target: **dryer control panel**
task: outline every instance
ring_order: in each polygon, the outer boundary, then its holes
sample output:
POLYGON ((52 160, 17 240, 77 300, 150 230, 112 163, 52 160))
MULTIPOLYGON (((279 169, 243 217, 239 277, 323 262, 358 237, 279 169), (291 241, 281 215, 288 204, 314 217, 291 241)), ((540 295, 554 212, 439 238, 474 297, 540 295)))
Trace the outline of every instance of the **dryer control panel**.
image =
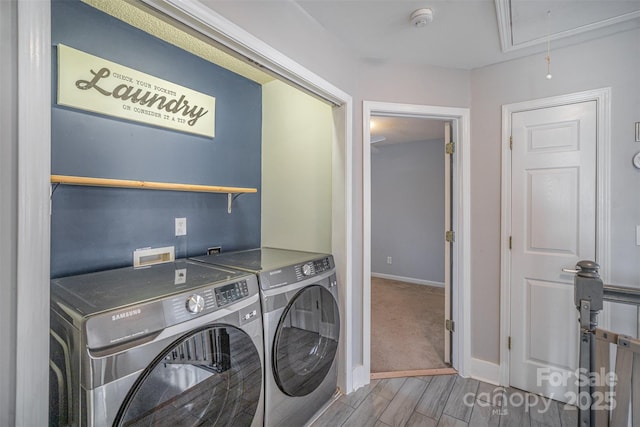
POLYGON ((306 277, 310 277, 323 272, 331 269, 332 265, 329 257, 322 259, 311 261, 304 264, 295 266, 296 275, 298 281, 306 277))
POLYGON ((260 277, 260 285, 262 289, 266 290, 299 282, 312 278, 320 274, 328 272, 335 268, 335 264, 332 256, 327 256, 299 264, 292 265, 268 271, 263 271, 259 273, 260 277))

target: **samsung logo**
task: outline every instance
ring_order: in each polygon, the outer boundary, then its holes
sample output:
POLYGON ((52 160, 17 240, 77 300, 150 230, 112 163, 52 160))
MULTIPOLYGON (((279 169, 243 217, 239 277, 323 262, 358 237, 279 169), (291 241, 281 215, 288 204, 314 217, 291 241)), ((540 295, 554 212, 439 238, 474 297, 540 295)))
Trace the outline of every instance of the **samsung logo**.
POLYGON ((134 309, 116 314, 112 315, 111 319, 114 321, 136 316, 141 314, 141 309, 137 308, 139 309, 134 309))
POLYGON ((273 275, 282 273, 282 270, 274 270, 276 271, 272 271, 268 274, 273 275))

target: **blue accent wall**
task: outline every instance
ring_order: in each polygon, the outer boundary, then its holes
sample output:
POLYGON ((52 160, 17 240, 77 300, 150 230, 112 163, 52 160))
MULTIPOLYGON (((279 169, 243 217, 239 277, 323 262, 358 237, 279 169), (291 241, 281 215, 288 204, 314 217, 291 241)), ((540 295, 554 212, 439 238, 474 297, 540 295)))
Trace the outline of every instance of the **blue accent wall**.
POLYGON ((51 274, 55 277, 131 265, 133 250, 144 247, 176 246, 176 258, 205 254, 208 246, 221 245, 224 251, 260 246, 260 212, 262 89, 260 85, 171 45, 78 1, 52 1, 53 82, 52 129, 52 174, 258 188, 258 193, 243 194, 234 201, 232 214, 227 214, 227 194, 160 191, 58 185, 52 196, 51 237, 51 274), (216 101, 216 138, 209 138, 95 114, 56 105, 57 93, 57 47, 59 43, 215 97, 216 101), (174 237, 174 221, 176 217, 187 217, 187 236, 174 237))

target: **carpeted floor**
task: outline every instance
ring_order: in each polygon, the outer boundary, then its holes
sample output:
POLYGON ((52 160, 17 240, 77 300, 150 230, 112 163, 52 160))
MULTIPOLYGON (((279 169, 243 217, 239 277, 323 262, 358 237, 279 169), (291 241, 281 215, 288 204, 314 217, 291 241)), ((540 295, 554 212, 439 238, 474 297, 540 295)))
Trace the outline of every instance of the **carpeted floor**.
POLYGON ((444 289, 440 288, 372 277, 371 282, 371 372, 387 372, 441 368, 448 366, 443 362, 444 352, 444 289))

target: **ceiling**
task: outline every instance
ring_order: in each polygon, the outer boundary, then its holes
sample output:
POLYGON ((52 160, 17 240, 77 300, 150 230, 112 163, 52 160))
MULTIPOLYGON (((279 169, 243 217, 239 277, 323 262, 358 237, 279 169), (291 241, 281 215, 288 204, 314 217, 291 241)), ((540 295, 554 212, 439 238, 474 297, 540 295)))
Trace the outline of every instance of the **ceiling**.
POLYGON ((386 0, 292 0, 305 12, 343 43, 361 59, 371 61, 388 61, 423 64, 452 68, 471 69, 545 51, 548 35, 554 48, 617 32, 640 27, 640 0, 386 0), (418 8, 432 8, 433 21, 420 29, 410 25, 410 14, 418 8))

